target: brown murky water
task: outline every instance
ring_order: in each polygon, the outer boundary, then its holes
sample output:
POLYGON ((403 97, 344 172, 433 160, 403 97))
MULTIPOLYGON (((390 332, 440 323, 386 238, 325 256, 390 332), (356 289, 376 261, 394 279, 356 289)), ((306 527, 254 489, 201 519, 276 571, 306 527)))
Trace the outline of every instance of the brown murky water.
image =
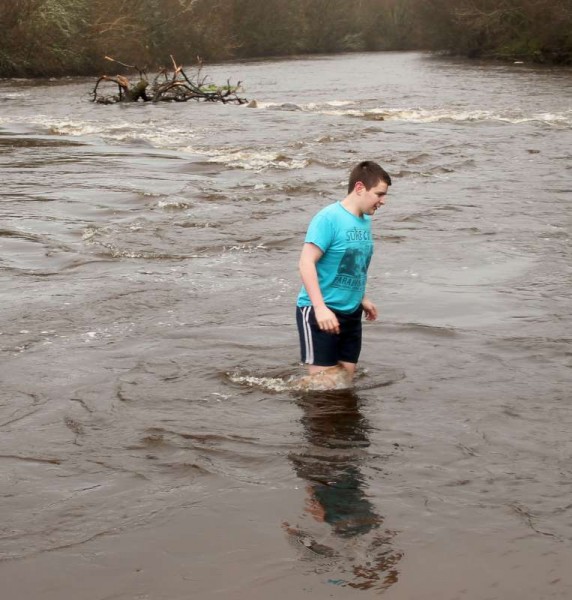
POLYGON ((572 597, 571 284, 572 70, 471 63, 394 52, 213 66, 214 80, 241 79, 259 108, 197 105, 93 106, 88 100, 93 80, 0 81, 0 160, 2 167, 0 239, 1 316, 0 323, 0 571, 5 600, 353 598, 383 596, 389 600, 566 599, 572 597), (348 170, 363 157, 379 160, 394 177, 389 202, 375 217, 376 251, 370 271, 369 293, 381 310, 379 322, 366 324, 362 371, 353 392, 303 395, 289 390, 286 381, 299 370, 294 304, 299 285, 296 264, 306 225, 317 208, 343 196, 348 170))

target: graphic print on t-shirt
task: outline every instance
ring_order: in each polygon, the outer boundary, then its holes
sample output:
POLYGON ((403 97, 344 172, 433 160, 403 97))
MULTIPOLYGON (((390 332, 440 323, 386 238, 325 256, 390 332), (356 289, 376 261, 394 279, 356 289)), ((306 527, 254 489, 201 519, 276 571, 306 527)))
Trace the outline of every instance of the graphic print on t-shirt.
POLYGON ((371 259, 372 249, 371 245, 366 243, 371 240, 369 232, 361 229, 354 228, 346 232, 346 242, 351 245, 347 247, 339 264, 336 276, 332 284, 333 287, 352 290, 363 289, 365 286, 367 271, 371 259))

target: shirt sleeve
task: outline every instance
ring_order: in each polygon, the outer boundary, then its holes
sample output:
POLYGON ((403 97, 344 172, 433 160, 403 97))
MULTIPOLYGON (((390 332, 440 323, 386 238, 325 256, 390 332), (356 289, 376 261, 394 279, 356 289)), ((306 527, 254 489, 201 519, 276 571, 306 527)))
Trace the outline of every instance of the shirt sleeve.
POLYGON ((334 237, 333 227, 330 221, 325 215, 317 214, 311 221, 306 235, 305 242, 315 244, 324 254, 331 244, 334 237))

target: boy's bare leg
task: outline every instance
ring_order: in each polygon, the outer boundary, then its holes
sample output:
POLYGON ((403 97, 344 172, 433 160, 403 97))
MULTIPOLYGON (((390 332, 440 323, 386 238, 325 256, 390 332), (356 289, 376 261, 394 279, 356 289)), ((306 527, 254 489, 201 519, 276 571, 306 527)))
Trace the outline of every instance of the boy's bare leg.
POLYGON ((339 362, 336 366, 324 367, 312 365, 308 365, 309 374, 299 380, 299 385, 304 388, 310 389, 314 388, 325 389, 339 389, 343 387, 349 387, 352 381, 356 365, 352 363, 339 362))
POLYGON ((350 374, 352 378, 355 374, 357 364, 353 363, 339 361, 337 365, 333 366, 327 367, 312 365, 308 365, 308 371, 310 375, 314 375, 323 371, 336 370, 343 368, 350 374))
POLYGON ((347 370, 350 375, 352 379, 355 375, 357 364, 356 363, 352 363, 341 361, 337 364, 340 365, 345 369, 347 370))

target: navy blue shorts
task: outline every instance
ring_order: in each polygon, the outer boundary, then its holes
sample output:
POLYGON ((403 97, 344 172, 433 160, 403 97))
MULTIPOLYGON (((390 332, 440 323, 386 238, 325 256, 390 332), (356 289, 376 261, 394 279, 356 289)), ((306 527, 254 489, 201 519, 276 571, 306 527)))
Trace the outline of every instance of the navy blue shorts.
POLYGON ((349 314, 334 312, 340 324, 340 334, 331 333, 320 330, 317 324, 313 306, 297 307, 296 316, 300 340, 302 362, 307 364, 327 367, 336 365, 341 361, 351 363, 357 363, 360 355, 362 339, 362 317, 363 309, 361 304, 357 310, 349 314))

